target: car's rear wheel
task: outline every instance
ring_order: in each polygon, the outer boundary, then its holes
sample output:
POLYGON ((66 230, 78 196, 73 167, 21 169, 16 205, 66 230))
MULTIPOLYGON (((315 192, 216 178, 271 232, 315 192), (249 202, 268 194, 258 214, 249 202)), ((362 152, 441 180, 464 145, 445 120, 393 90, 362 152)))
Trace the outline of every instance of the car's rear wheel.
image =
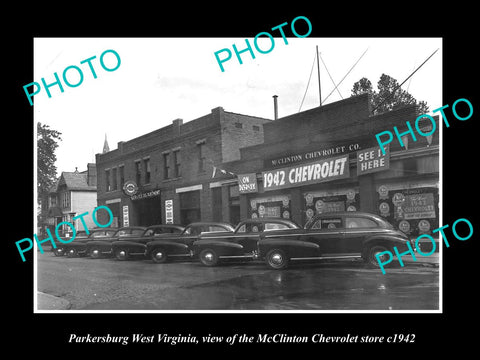
POLYGON ((117 260, 124 261, 128 259, 129 258, 129 254, 128 249, 124 248, 118 248, 117 250, 116 248, 114 254, 117 260))
POLYGON ((385 252, 390 252, 389 248, 383 245, 373 245, 366 251, 367 255, 365 259, 366 262, 370 265, 374 267, 379 268, 380 267, 379 262, 380 260, 383 264, 384 263, 390 258, 385 252), (378 258, 377 260, 377 256, 378 254, 378 258))
POLYGON ((66 254, 67 256, 67 257, 71 258, 79 256, 78 255, 78 251, 76 249, 72 248, 73 249, 69 249, 66 254))
POLYGON ((205 249, 200 252, 200 253, 199 257, 202 264, 206 266, 211 266, 209 267, 216 266, 218 263, 218 256, 216 252, 212 249, 205 249))
POLYGON ((273 249, 269 251, 268 252, 265 258, 267 265, 273 269, 278 270, 284 269, 288 266, 289 260, 288 256, 287 255, 283 250, 279 249, 273 249))
POLYGON ((157 248, 159 249, 154 249, 151 253, 151 259, 156 263, 165 263, 167 260, 167 253, 163 250, 165 249, 157 248))
POLYGON ((94 259, 98 259, 102 257, 102 252, 101 254, 100 248, 96 247, 94 247, 90 249, 89 253, 90 257, 94 259))

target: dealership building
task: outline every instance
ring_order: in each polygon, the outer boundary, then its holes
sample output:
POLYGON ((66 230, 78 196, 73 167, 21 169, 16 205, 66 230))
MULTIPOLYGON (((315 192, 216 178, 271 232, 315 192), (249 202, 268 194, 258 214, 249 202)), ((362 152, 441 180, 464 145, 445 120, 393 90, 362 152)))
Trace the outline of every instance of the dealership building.
MULTIPOLYGON (((158 223, 186 223, 196 220, 210 220, 236 223, 241 219, 268 216, 290 218, 303 226, 316 213, 343 211, 363 211, 381 215, 399 229, 412 236, 430 232, 439 226, 439 131, 432 131, 432 121, 426 118, 417 122, 421 131, 429 136, 416 136, 416 141, 406 132, 402 138, 403 148, 395 137, 384 155, 379 149, 375 134, 397 127, 400 134, 407 131, 406 120, 413 125, 418 116, 415 106, 409 106, 377 115, 371 115, 368 94, 363 94, 284 117, 272 120, 226 112, 221 108, 213 109, 211 114, 183 124, 181 120, 175 120, 172 125, 135 139, 117 144, 119 149, 103 154, 97 154, 98 191, 98 205, 110 206, 119 225, 148 225, 158 223)), ((438 117, 434 117, 435 125, 439 130, 438 117)))

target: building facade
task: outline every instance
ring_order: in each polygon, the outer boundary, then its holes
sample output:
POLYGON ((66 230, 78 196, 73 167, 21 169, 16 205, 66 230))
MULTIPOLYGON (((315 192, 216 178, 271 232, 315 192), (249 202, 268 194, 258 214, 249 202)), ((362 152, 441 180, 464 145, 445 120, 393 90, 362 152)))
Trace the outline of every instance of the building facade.
POLYGON ((170 125, 131 140, 118 143, 117 149, 95 156, 98 176, 97 199, 98 205, 106 205, 112 210, 115 226, 149 225, 165 223, 187 224, 196 220, 239 221, 240 209, 232 213, 233 218, 224 218, 221 209, 222 194, 216 188, 211 186, 212 176, 220 164, 240 160, 240 148, 264 143, 264 125, 272 120, 224 111, 222 107, 216 107, 211 113, 194 120, 184 123, 182 119, 176 119, 170 125))
MULTIPOLYGON (((395 138, 385 155, 380 152, 375 135, 386 130, 393 131, 393 126, 397 126, 400 134, 407 130, 406 120, 413 126, 418 115, 413 105, 397 110, 374 116, 370 112, 368 95, 364 94, 275 120, 264 125, 264 143, 241 149, 241 160, 223 164, 225 168, 235 173, 238 177, 228 176, 216 180, 214 184, 230 195, 227 202, 239 201, 240 207, 240 218, 270 216, 290 218, 303 226, 316 213, 343 211, 363 211, 381 215, 398 229, 413 237, 423 233, 429 233, 439 226, 439 134, 438 130, 430 136, 416 136, 416 142, 408 133, 402 137, 405 148, 395 138)), ((423 133, 429 133, 433 124, 426 118, 418 123, 423 133)), ((229 207, 225 205, 224 214, 228 218, 229 207)), ((436 129, 441 128, 436 116, 436 129)))
MULTIPOLYGON (((187 224, 199 220, 225 221, 234 224, 245 218, 269 216, 290 218, 303 226, 316 213, 342 211, 363 211, 381 215, 396 227, 412 237, 431 231, 439 226, 439 185, 440 151, 438 130, 428 137, 417 136, 415 142, 407 133, 403 138, 404 148, 394 139, 384 156, 380 151, 374 134, 397 127, 400 133, 407 130, 406 120, 413 124, 418 115, 414 106, 409 106, 372 117, 368 95, 364 94, 274 120, 270 120, 227 112, 220 108, 213 109, 210 114, 184 124, 180 119, 173 121, 171 125, 127 142, 120 142, 117 149, 104 154, 97 154, 98 188, 98 205, 110 206, 118 226, 169 223, 187 224)), ((427 120, 418 124, 424 133, 428 133, 433 125, 427 120)), ((436 129, 441 125, 435 117, 436 129)))
MULTIPOLYGON (((76 171, 72 172, 62 172, 56 183, 49 192, 46 220, 45 226, 54 234, 57 225, 63 222, 69 222, 73 224, 76 229, 84 229, 80 219, 73 220, 74 217, 83 213, 88 212, 90 215, 95 208, 97 203, 97 180, 96 165, 92 163, 88 163, 86 171, 80 172, 76 171)), ((96 227, 91 216, 85 216, 83 218, 88 228, 96 227)), ((57 231, 63 233, 72 231, 68 225, 62 224, 57 231)))

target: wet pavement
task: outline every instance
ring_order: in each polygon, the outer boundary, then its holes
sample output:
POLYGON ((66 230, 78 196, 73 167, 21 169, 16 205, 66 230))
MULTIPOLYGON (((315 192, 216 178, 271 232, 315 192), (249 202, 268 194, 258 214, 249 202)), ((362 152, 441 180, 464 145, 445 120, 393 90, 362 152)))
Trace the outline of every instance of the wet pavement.
MULTIPOLYGON (((63 305, 68 304, 61 309, 80 310, 350 310, 439 310, 439 266, 430 262, 410 263, 406 266, 387 269, 387 274, 383 275, 379 269, 370 268, 359 260, 319 262, 296 262, 284 271, 271 270, 262 262, 232 263, 209 268, 195 262, 179 262, 156 264, 148 260, 118 261, 114 259, 65 258, 46 253, 38 256, 37 267, 38 291, 57 298, 63 305)), ((39 300, 38 310, 48 310, 52 309, 39 300)))

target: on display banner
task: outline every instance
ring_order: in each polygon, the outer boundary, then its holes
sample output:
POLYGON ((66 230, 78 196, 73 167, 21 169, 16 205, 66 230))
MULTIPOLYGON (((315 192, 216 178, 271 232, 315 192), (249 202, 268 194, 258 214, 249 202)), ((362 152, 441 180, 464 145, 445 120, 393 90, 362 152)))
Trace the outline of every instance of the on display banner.
POLYGON ((350 177, 349 173, 348 154, 332 158, 319 160, 311 163, 271 170, 262 172, 264 191, 268 191, 305 185, 315 183, 330 181, 350 177))

